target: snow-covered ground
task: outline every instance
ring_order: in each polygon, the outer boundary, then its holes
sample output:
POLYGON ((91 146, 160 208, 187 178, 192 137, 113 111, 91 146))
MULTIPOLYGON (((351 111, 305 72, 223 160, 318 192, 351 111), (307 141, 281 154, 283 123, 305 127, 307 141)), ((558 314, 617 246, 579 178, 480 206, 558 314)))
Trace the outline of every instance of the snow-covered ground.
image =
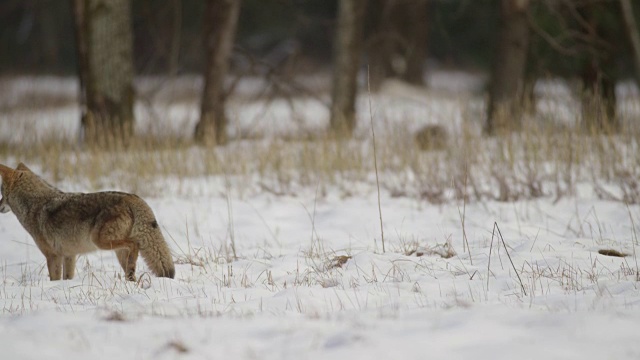
MULTIPOLYGON (((409 197, 397 197, 382 188, 380 203, 385 244, 383 249, 375 181, 350 185, 358 188, 348 192, 332 184, 300 189, 293 194, 277 195, 268 191, 241 192, 219 177, 180 179, 181 192, 163 191, 146 199, 155 212, 176 260, 176 279, 160 279, 146 275, 142 260, 138 266, 139 283, 125 282, 113 253, 101 252, 80 257, 75 280, 49 282, 44 258, 12 213, 0 215, 0 346, 2 359, 171 359, 175 358, 216 359, 640 359, 640 294, 636 251, 640 206, 601 200, 589 189, 579 189, 574 197, 529 199, 506 203, 489 200, 477 202, 452 201, 437 205, 409 197), (604 248, 630 254, 623 258, 599 255, 604 248)), ((399 99, 373 98, 374 118, 390 118, 419 123, 461 121, 459 99, 450 95, 415 96, 415 92, 390 83, 387 93, 400 94, 399 99)), ((45 126, 74 132, 78 109, 70 105, 50 110, 45 126)), ((288 105, 277 105, 269 110, 234 108, 245 125, 251 111, 268 119, 289 121, 288 105)), ((298 102, 310 125, 325 122, 326 108, 298 102)), ((2 116, 5 132, 17 137, 9 121, 42 115, 12 111, 2 116)), ((191 123, 191 108, 183 104, 174 117, 191 123)), ((60 188, 78 190, 78 182, 58 183, 60 188)), ((368 110, 367 98, 360 105, 368 110)), ((379 124, 381 132, 390 126, 379 124)))

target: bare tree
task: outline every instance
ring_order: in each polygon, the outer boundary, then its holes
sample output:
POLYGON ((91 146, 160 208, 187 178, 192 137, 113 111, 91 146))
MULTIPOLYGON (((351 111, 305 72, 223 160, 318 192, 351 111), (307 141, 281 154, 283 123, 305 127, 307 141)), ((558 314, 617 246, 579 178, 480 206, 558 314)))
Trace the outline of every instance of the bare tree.
POLYGON ((615 132, 619 130, 620 123, 616 115, 615 72, 615 60, 618 55, 619 50, 617 45, 619 33, 612 28, 609 16, 613 16, 616 20, 620 20, 615 3, 602 1, 586 1, 578 5, 575 16, 581 20, 581 32, 584 38, 587 49, 583 62, 582 73, 583 88, 582 99, 582 118, 583 124, 587 131, 594 132, 615 132))
POLYGON ((633 8, 630 0, 620 0, 622 15, 624 21, 625 27, 630 44, 633 51, 633 55, 635 75, 637 85, 640 86, 640 35, 638 31, 637 23, 634 17, 633 8))
POLYGON ((427 50, 428 20, 428 0, 382 0, 375 11, 381 15, 376 19, 377 29, 374 35, 368 42, 368 51, 371 70, 370 80, 372 89, 377 90, 385 78, 396 77, 412 84, 419 85, 424 85, 424 66, 427 50))
POLYGON ((347 136, 351 135, 356 125, 355 117, 356 113, 355 104, 357 93, 357 78, 362 48, 362 37, 366 4, 366 0, 339 0, 338 16, 336 34, 334 45, 334 59, 332 81, 332 98, 330 124, 332 132, 340 136, 347 136))
POLYGON ((534 21, 530 23, 533 29, 548 46, 563 57, 571 67, 569 71, 570 76, 580 76, 582 83, 579 96, 581 100, 581 119, 584 129, 590 132, 614 132, 619 130, 620 122, 616 114, 616 99, 615 86, 617 78, 620 74, 620 60, 629 50, 620 39, 624 34, 628 35, 629 43, 635 57, 636 76, 640 78, 640 45, 635 20, 633 16, 630 2, 623 0, 618 1, 606 0, 574 0, 561 2, 553 1, 546 1, 546 8, 553 17, 557 26, 555 38, 534 21))
POLYGON ((497 50, 493 63, 490 84, 487 120, 485 132, 491 135, 500 129, 517 128, 520 124, 520 119, 523 109, 522 103, 526 65, 530 34, 527 14, 530 0, 501 0, 501 14, 497 50))
POLYGON ((85 10, 87 1, 85 0, 72 0, 71 3, 74 16, 74 31, 76 48, 77 68, 79 83, 79 101, 82 112, 82 117, 81 124, 84 125, 87 109, 87 103, 86 98, 87 94, 86 85, 89 76, 88 53, 87 30, 85 10))
POLYGON ((132 56, 133 46, 130 0, 73 0, 75 18, 79 76, 84 101, 86 106, 83 110, 81 123, 87 143, 101 146, 127 143, 133 134, 134 118, 133 60, 132 56))
POLYGON ((412 84, 419 85, 424 85, 424 65, 427 55, 428 17, 428 0, 417 0, 413 1, 408 1, 404 3, 404 10, 407 16, 407 22, 403 30, 407 41, 407 45, 404 49, 405 66, 401 76, 403 80, 412 84))
POLYGON ((208 0, 204 16, 204 44, 206 51, 206 60, 204 76, 205 83, 202 98, 200 120, 195 129, 195 141, 206 145, 223 144, 227 141, 226 127, 228 122, 225 109, 226 92, 224 83, 229 67, 229 59, 232 53, 236 30, 241 4, 241 0, 208 0))
POLYGON ((52 0, 46 0, 40 2, 38 9, 38 17, 40 22, 42 41, 43 55, 44 61, 48 64, 54 64, 58 61, 60 46, 60 40, 59 27, 56 26, 56 13, 51 10, 52 0))

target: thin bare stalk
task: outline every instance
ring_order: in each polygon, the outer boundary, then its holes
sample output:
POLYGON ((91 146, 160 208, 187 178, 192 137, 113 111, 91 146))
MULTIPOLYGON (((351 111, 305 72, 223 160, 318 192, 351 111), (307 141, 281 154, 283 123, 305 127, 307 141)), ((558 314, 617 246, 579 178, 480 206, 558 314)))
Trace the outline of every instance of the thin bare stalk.
POLYGON ((375 133, 374 129, 372 108, 371 99, 371 94, 369 76, 369 68, 367 68, 367 73, 368 101, 370 116, 370 121, 372 136, 373 143, 373 147, 374 165, 376 178, 377 194, 378 205, 380 225, 381 234, 382 250, 385 254, 385 245, 381 205, 380 189, 379 180, 377 160, 376 143, 375 133))
POLYGON ((495 231, 496 227, 494 226, 492 233, 492 237, 491 238, 489 255, 488 259, 487 272, 487 292, 489 289, 490 269, 491 259, 491 258, 493 242, 495 235, 495 231))
POLYGON ((233 217, 232 202, 230 196, 231 188, 228 182, 227 184, 226 199, 228 215, 228 232, 230 240, 230 244, 233 255, 234 260, 238 259, 236 251, 235 234, 234 222, 233 217))
MULTIPOLYGON (((505 241, 497 224, 497 222, 494 222, 494 232, 493 234, 495 234, 495 230, 497 229, 499 235, 504 247, 505 247, 505 251, 509 259, 518 279, 522 290, 524 295, 527 296, 527 294, 525 288, 518 272, 516 268, 508 251, 508 249, 505 241)), ((493 235, 492 236, 492 242, 493 240, 493 235)))
POLYGON ((640 281, 640 275, 638 271, 639 270, 638 266, 638 262, 636 254, 636 248, 635 246, 638 239, 636 230, 635 225, 631 211, 627 203, 626 207, 631 221, 633 237, 632 242, 633 256, 635 261, 636 269, 636 281, 640 281))
POLYGON ((467 192, 466 194, 467 184, 467 174, 465 174, 464 188, 463 199, 463 209, 461 213, 458 207, 459 216, 460 216, 463 234, 463 252, 466 248, 467 253, 468 252, 470 264, 473 265, 473 262, 469 244, 465 226, 466 210, 467 192))

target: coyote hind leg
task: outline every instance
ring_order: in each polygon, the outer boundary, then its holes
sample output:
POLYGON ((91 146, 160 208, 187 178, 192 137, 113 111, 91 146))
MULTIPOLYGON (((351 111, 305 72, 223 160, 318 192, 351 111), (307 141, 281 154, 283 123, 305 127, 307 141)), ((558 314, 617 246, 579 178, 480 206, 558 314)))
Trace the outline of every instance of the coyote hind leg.
POLYGON ((129 212, 128 207, 117 206, 107 209, 96 218, 96 225, 93 230, 91 236, 91 240, 99 249, 115 251, 119 262, 125 272, 126 280, 135 281, 135 265, 138 254, 138 246, 129 238, 133 224, 133 220, 129 212))
POLYGON ((139 252, 138 247, 134 244, 132 247, 119 249, 115 251, 119 262, 125 273, 127 280, 132 281, 136 281, 135 272, 136 268, 136 264, 139 252))
POLYGON ((136 244, 129 240, 121 240, 117 241, 99 239, 94 239, 94 243, 98 246, 99 249, 106 250, 115 250, 119 262, 125 273, 127 280, 131 281, 135 281, 135 268, 138 255, 138 248, 136 244))

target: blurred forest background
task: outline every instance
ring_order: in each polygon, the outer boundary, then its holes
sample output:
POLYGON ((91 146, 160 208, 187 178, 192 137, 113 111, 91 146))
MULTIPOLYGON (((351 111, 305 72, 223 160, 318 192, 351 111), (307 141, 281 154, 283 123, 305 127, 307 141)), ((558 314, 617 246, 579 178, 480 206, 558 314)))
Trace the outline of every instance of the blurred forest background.
MULTIPOLYGON (((244 0, 238 22, 236 48, 238 58, 245 53, 264 58, 284 47, 295 47, 296 53, 305 63, 305 70, 330 66, 337 11, 337 0, 244 0)), ((70 1, 48 0, 3 0, 0 6, 2 56, 0 62, 2 74, 55 74, 74 75, 77 68, 72 5, 70 1)), ((204 63, 202 43, 205 0, 131 0, 131 11, 134 35, 135 68, 137 74, 165 74, 171 71, 179 73, 201 73, 204 63)), ((467 69, 489 69, 498 26, 500 0, 430 0, 423 9, 425 18, 425 43, 428 47, 428 58, 447 66, 463 67, 467 69)), ((368 5, 367 36, 372 39, 381 16, 384 0, 373 0, 368 5)), ((410 6, 420 1, 403 0, 410 6)))
MULTIPOLYGON (((600 131, 618 131, 620 126, 615 113, 615 84, 621 80, 640 79, 640 42, 636 21, 640 15, 640 4, 626 0, 231 0, 112 0, 3 0, 0 4, 0 76, 49 75, 80 76, 83 107, 82 125, 94 134, 110 133, 126 138, 134 121, 131 107, 136 98, 131 78, 147 75, 171 76, 200 73, 205 78, 201 104, 201 118, 194 132, 195 139, 205 143, 223 144, 226 140, 224 101, 234 88, 225 79, 241 76, 253 76, 286 82, 299 76, 317 73, 331 74, 331 130, 349 135, 354 126, 354 99, 359 90, 357 75, 364 73, 373 92, 388 78, 396 78, 417 86, 427 86, 425 73, 441 69, 455 69, 489 74, 485 132, 491 134, 503 128, 517 129, 520 119, 533 99, 533 86, 540 78, 563 78, 580 83, 580 96, 583 100, 583 121, 588 128, 600 131)), ((289 91, 304 93, 302 86, 289 91)))

